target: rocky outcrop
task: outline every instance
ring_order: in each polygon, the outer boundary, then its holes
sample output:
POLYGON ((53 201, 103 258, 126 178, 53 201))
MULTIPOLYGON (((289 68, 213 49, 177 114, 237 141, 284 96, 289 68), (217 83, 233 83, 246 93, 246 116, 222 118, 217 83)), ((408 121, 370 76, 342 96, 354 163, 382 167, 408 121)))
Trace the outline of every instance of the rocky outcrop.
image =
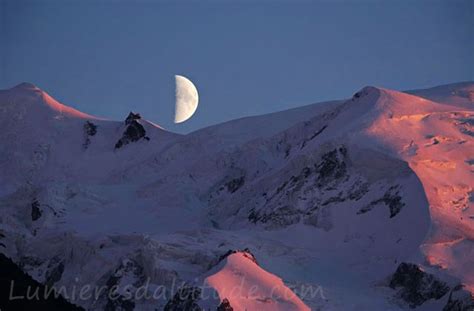
POLYGON ((234 310, 231 305, 228 299, 226 298, 224 298, 221 303, 217 308, 217 311, 232 311, 234 310))
POLYGON ((347 155, 347 149, 343 146, 340 147, 322 155, 321 161, 315 166, 316 171, 318 175, 317 182, 318 187, 326 187, 330 184, 334 183, 338 181, 346 175, 347 171, 346 161, 347 155))
POLYGON ((139 120, 141 119, 141 115, 138 113, 136 113, 130 112, 125 121, 125 124, 128 125, 133 123, 134 121, 139 120))
POLYGON ((366 206, 360 209, 356 214, 362 214, 368 212, 381 203, 385 204, 389 208, 390 214, 390 218, 395 217, 401 210, 406 204, 402 202, 402 198, 399 194, 399 186, 392 186, 387 190, 382 198, 375 200, 371 202, 366 206))
POLYGON ((55 257, 49 262, 48 267, 48 271, 46 274, 46 284, 50 286, 54 285, 54 284, 60 280, 64 271, 65 267, 63 262, 59 259, 55 257))
POLYGON ((122 136, 115 145, 115 149, 118 149, 132 142, 140 141, 138 140, 142 139, 149 140, 149 137, 146 136, 146 132, 144 127, 137 121, 141 119, 141 116, 132 112, 131 111, 125 121, 126 129, 122 136))
POLYGON ((35 199, 32 203, 31 206, 31 215, 32 221, 35 221, 39 219, 42 215, 42 210, 40 209, 40 205, 39 201, 35 199))
POLYGON ((105 310, 115 310, 132 311, 135 307, 135 303, 132 298, 135 290, 145 282, 145 278, 142 266, 136 261, 132 259, 123 259, 119 265, 108 279, 106 285, 109 290, 106 300, 105 310))
MULTIPOLYGON (((300 149, 303 149, 309 141, 313 140, 315 138, 321 134, 327 127, 327 125, 325 125, 322 127, 313 134, 308 138, 304 140, 303 141, 301 145, 300 149)), ((289 152, 288 153, 286 156, 288 156, 289 152)))
POLYGON ((84 135, 84 141, 83 145, 84 149, 87 149, 89 146, 91 141, 91 137, 95 135, 97 132, 97 125, 87 120, 83 127, 84 135))
POLYGON ((173 297, 173 298, 168 301, 164 308, 164 311, 203 311, 203 309, 199 306, 197 302, 199 301, 201 294, 201 288, 185 285, 179 289, 173 297))
POLYGON ((248 220, 253 223, 259 223, 268 224, 272 227, 285 227, 302 221, 307 224, 316 226, 328 231, 332 226, 330 219, 330 206, 349 200, 357 201, 369 191, 367 183, 355 178, 352 184, 344 184, 349 180, 348 167, 348 149, 342 145, 322 154, 317 162, 311 165, 307 165, 301 169, 299 173, 293 175, 288 179, 283 181, 276 189, 269 193, 265 192, 263 196, 265 201, 262 206, 251 208, 248 214, 248 220), (329 197, 324 193, 331 193, 338 189, 342 189, 329 197))
MULTIPOLYGON (((0 229, 0 239, 4 239, 5 237, 5 236, 0 229)), ((6 245, 4 243, 0 242, 0 246, 4 248, 6 248, 6 245)))
POLYGON ((474 137, 474 114, 469 114, 462 118, 457 119, 457 126, 459 129, 461 133, 474 137))
MULTIPOLYGON (((216 264, 220 262, 232 254, 238 253, 242 253, 244 256, 258 265, 256 258, 250 250, 249 248, 244 248, 246 249, 238 250, 229 250, 224 254, 219 257, 216 264)), ((215 265, 214 263, 213 266, 215 265)))
POLYGON ((235 192, 244 185, 245 181, 245 176, 240 176, 242 177, 235 178, 227 182, 225 185, 228 191, 228 192, 233 193, 235 192))
POLYGON ((398 290, 396 296, 401 299, 409 305, 409 307, 414 308, 421 305, 431 299, 439 299, 446 295, 450 289, 448 285, 438 279, 433 275, 426 272, 419 268, 416 264, 406 263, 401 263, 398 267, 396 271, 392 276, 390 280, 389 287, 398 290))
POLYGON ((300 222, 302 218, 302 212, 298 211, 287 205, 280 207, 276 208, 270 212, 264 212, 262 213, 253 209, 252 209, 248 215, 248 220, 253 223, 257 223, 270 224, 271 227, 284 227, 300 222))
MULTIPOLYGON (((207 198, 213 220, 217 228, 246 226, 245 222, 261 226, 270 230, 279 229, 300 223, 328 231, 333 230, 338 222, 334 217, 339 206, 343 206, 344 213, 359 214, 357 223, 373 217, 384 217, 384 213, 369 213, 375 209, 387 209, 387 219, 399 217, 407 203, 405 197, 411 190, 405 188, 404 180, 386 179, 381 178, 384 174, 397 175, 393 170, 387 167, 404 168, 405 164, 377 152, 370 151, 370 156, 365 155, 366 149, 345 141, 325 143, 315 149, 313 144, 308 144, 301 151, 296 149, 289 159, 281 161, 281 155, 285 152, 286 140, 282 138, 277 144, 278 148, 267 147, 274 153, 268 152, 266 148, 251 149, 255 158, 265 158, 263 168, 255 170, 242 159, 248 155, 238 153, 232 160, 227 161, 225 175, 216 179, 207 198), (374 160, 369 159, 373 156, 374 160)), ((320 125, 313 130, 305 132, 307 138, 312 138, 310 134, 321 135, 324 125, 320 125)), ((400 172, 400 177, 408 176, 409 170, 400 172)))
POLYGON ((474 310, 474 297, 468 291, 464 290, 462 285, 458 285, 452 289, 449 295, 448 301, 446 305, 444 306, 443 311, 470 311, 474 310))

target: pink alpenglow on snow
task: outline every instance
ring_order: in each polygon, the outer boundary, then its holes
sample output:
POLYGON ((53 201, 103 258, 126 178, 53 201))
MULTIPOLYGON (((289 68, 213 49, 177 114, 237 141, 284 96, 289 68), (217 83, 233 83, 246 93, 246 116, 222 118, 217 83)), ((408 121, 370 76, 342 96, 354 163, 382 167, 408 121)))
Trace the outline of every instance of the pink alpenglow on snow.
POLYGON ((235 311, 244 310, 279 311, 302 310, 310 310, 296 294, 283 283, 282 279, 266 271, 251 259, 247 253, 243 252, 239 252, 230 255, 221 263, 219 271, 205 279, 205 282, 217 291, 221 300, 228 299, 232 307, 235 311))
POLYGON ((87 119, 99 119, 96 117, 88 114, 63 104, 59 102, 44 91, 34 85, 30 83, 25 82, 18 85, 11 90, 11 98, 20 103, 30 103, 32 104, 39 103, 47 107, 52 111, 55 118, 68 117, 72 118, 87 119))

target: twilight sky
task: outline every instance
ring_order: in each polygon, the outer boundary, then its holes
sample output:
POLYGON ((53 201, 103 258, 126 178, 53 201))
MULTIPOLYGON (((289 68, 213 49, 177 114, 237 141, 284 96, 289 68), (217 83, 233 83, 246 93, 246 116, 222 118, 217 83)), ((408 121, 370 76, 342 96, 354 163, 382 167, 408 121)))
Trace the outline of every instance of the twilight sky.
POLYGON ((336 1, 197 1, 94 1, 0 0, 0 89, 8 88, 25 81, 35 84, 63 103, 88 113, 120 121, 132 110, 172 131, 186 132, 231 119, 281 110, 325 100, 348 97, 367 84, 402 90, 427 87, 446 83, 474 80, 474 1, 380 1, 358 0, 336 1), (200 105, 195 115, 183 124, 173 125, 175 74, 185 75, 195 83, 199 91, 200 105))

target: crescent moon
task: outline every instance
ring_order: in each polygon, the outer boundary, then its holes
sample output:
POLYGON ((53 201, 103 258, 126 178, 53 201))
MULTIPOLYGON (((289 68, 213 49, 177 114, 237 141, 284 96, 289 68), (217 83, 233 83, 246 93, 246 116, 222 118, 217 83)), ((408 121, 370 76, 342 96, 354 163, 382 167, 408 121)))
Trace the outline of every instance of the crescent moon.
POLYGON ((175 75, 176 93, 175 112, 174 123, 181 123, 189 119, 195 112, 197 108, 199 99, 197 89, 191 81, 185 77, 180 75, 175 75))

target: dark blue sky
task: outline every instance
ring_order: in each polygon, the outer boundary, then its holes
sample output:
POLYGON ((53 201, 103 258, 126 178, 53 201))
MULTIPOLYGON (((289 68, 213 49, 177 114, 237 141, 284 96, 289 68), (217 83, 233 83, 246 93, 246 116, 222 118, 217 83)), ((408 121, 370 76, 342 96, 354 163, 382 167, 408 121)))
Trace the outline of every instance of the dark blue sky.
POLYGON ((228 1, 223 4, 212 1, 174 3, 166 1, 46 1, 0 0, 0 66, 0 88, 8 88, 24 81, 34 83, 60 101, 88 113, 113 119, 124 119, 130 109, 139 112, 145 117, 173 131, 186 132, 212 124, 239 117, 276 111, 330 99, 348 97, 366 84, 396 89, 412 89, 474 79, 474 1, 327 1, 313 2, 291 1, 228 1), (173 125, 175 73, 185 75, 195 83, 200 93, 200 105, 194 117, 182 125, 173 125))

